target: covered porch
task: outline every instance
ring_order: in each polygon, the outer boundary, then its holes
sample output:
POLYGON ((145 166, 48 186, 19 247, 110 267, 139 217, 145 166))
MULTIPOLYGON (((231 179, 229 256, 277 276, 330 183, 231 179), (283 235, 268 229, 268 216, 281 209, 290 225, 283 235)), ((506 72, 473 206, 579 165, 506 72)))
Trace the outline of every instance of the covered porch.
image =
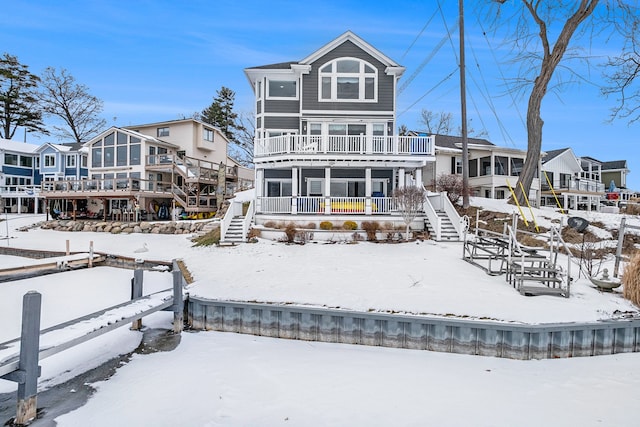
POLYGON ((338 167, 293 167, 284 169, 257 169, 256 174, 256 214, 322 215, 387 215, 397 210, 397 203, 392 194, 396 188, 411 185, 422 185, 422 168, 386 167, 342 168, 338 167))

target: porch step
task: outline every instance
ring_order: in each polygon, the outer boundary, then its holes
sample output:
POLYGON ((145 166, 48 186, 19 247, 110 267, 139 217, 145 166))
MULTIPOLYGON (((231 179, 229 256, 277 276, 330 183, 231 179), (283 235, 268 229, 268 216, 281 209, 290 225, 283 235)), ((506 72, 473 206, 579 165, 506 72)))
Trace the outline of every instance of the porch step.
POLYGON ((245 242, 242 237, 243 232, 244 216, 235 216, 231 221, 224 238, 220 240, 222 244, 237 244, 245 242))
MULTIPOLYGON (((441 220, 441 241, 459 241, 460 239, 458 233, 447 215, 445 211, 436 211, 436 213, 441 220)), ((430 234, 434 235, 435 231, 434 229, 428 220, 425 220, 425 227, 429 232, 430 234)))

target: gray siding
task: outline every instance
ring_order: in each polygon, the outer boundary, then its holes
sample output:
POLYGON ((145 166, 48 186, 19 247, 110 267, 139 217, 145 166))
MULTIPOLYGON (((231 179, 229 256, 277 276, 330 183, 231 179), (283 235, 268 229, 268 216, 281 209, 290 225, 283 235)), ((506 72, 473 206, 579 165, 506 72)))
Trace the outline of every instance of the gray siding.
POLYGON ((268 130, 269 129, 292 129, 299 130, 299 117, 273 117, 265 116, 264 119, 264 128, 268 130))
POLYGON ((386 65, 380 62, 349 41, 346 42, 336 48, 311 64, 311 70, 309 74, 302 76, 303 110, 330 110, 338 112, 343 111, 361 111, 365 110, 378 111, 392 111, 394 98, 393 87, 393 83, 394 77, 385 74, 386 65), (364 60, 373 65, 378 71, 378 102, 374 103, 352 102, 354 103, 344 102, 335 103, 327 102, 318 102, 318 70, 327 62, 340 57, 352 57, 364 60))
POLYGON ((277 178, 283 179, 286 178, 292 178, 292 176, 291 169, 265 169, 264 172, 264 178, 274 179, 277 178))
POLYGON ((299 100, 270 100, 266 99, 264 103, 265 110, 263 111, 266 113, 299 113, 299 100))

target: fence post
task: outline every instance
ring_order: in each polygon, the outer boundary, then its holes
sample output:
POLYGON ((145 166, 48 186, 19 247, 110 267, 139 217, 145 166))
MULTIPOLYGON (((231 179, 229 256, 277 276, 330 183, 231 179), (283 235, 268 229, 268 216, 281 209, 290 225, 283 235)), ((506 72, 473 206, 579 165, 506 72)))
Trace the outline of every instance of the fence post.
MULTIPOLYGON (((135 269, 134 272, 134 276, 131 280, 131 299, 133 300, 142 297, 143 285, 143 269, 135 269)), ((142 327, 142 319, 137 319, 132 322, 131 330, 140 330, 142 327)))
POLYGON ((613 277, 616 278, 618 277, 619 266, 622 255, 623 244, 625 232, 625 228, 626 218, 622 216, 619 229, 617 246, 614 267, 614 272, 613 277))
POLYGON ((16 424, 20 425, 27 424, 36 417, 37 411, 37 381, 39 374, 39 343, 41 308, 41 294, 34 291, 30 291, 23 296, 21 343, 19 361, 19 372, 23 375, 18 382, 16 424))
POLYGON ((174 298, 173 309, 174 314, 173 329, 174 333, 181 333, 183 329, 184 319, 183 315, 184 307, 182 289, 183 288, 182 283, 183 280, 182 273, 179 269, 174 269, 172 273, 173 275, 173 300, 174 298))

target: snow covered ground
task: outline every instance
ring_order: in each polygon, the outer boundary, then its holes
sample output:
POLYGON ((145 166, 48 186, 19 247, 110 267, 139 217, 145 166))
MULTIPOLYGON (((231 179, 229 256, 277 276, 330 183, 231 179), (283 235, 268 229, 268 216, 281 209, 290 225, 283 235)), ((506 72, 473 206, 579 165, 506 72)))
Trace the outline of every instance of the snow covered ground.
MULTIPOLYGON (((87 405, 57 419, 60 426, 129 424, 134 425, 432 425, 636 425, 637 418, 628 409, 640 404, 640 378, 636 368, 640 358, 637 354, 563 360, 517 361, 416 351, 289 341, 221 333, 184 333, 180 346, 172 352, 136 356, 107 381, 97 385, 98 390, 87 405)), ((224 248, 194 248, 186 236, 62 232, 34 229, 24 233, 15 229, 42 218, 9 216, 9 239, 0 240, 0 245, 63 251, 68 238, 72 251, 87 251, 91 240, 96 251, 155 260, 184 259, 195 280, 187 292, 210 298, 295 303, 359 310, 390 310, 441 315, 480 317, 512 322, 543 323, 567 321, 593 321, 639 310, 616 294, 600 294, 583 276, 574 283, 571 298, 521 296, 500 277, 492 277, 463 261, 461 244, 428 242, 393 244, 326 244, 288 245, 262 240, 258 243, 224 248), (147 243, 148 252, 135 252, 147 243)), ((122 329, 43 361, 44 385, 52 383, 73 363, 87 365, 87 358, 98 363, 103 351, 106 357, 133 349, 141 334, 122 329)), ((65 304, 53 305, 52 320, 71 306, 83 306, 88 300, 111 305, 104 296, 112 292, 92 277, 65 279, 63 288, 54 275, 44 281, 65 304)), ((106 282, 126 298, 131 271, 122 277, 109 273, 106 282)), ((615 228, 620 215, 579 212, 580 216, 615 228)), ((143 323, 170 326, 171 313, 156 313, 143 323)), ((535 211, 540 225, 557 217, 554 210, 535 211)), ((19 318, 2 310, 0 320, 19 328, 19 318)), ((514 207, 488 200, 489 209, 512 212, 514 207)), ((7 284, 0 284, 1 301, 8 301, 7 284)), ((22 286, 43 289, 33 278, 22 286)), ((14 384, 0 381, 0 393, 14 384)), ((23 290, 12 292, 12 307, 23 290)), ((627 220, 640 226, 638 217, 627 220)), ((1 238, 6 224, 0 223, 1 238)))

